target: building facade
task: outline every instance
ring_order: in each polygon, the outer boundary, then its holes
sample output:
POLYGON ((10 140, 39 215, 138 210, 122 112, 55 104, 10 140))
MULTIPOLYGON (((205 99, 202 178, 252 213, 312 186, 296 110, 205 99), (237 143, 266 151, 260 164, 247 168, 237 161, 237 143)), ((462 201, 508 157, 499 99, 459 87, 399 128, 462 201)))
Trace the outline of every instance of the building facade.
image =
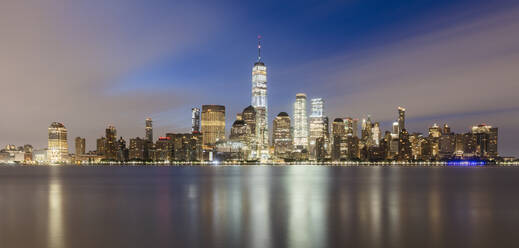
POLYGON ((47 152, 48 152, 47 158, 50 163, 63 163, 68 161, 68 150, 67 129, 62 123, 54 122, 48 127, 48 148, 47 152))
POLYGON ((294 131, 293 136, 294 140, 293 145, 294 145, 294 149, 299 151, 304 150, 308 150, 308 129, 307 106, 306 104, 307 100, 306 94, 302 93, 296 94, 296 100, 294 104, 294 131))
POLYGON ((225 139, 225 106, 219 105, 202 105, 201 122, 201 129, 203 137, 203 144, 205 148, 213 148, 217 141, 225 139))

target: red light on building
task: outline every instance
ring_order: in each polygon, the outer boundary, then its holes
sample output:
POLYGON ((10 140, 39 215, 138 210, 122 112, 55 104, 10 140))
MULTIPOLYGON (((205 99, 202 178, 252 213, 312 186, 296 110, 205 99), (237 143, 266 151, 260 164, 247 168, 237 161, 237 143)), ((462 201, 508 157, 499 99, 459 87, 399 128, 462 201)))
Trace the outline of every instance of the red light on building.
POLYGON ((159 137, 159 140, 169 140, 172 138, 170 137, 159 137))

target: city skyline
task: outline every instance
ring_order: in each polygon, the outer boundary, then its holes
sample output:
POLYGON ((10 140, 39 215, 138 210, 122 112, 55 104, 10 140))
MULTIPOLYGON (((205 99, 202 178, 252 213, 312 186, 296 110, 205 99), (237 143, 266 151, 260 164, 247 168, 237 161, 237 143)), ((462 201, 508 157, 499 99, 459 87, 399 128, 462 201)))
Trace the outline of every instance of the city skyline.
MULTIPOLYGON (((226 29, 225 35, 214 35, 211 44, 192 40, 200 34, 189 37, 180 48, 173 44, 175 32, 208 30, 192 19, 183 26, 174 26, 172 33, 148 42, 161 44, 159 50, 151 50, 145 39, 135 43, 123 42, 121 49, 102 59, 114 62, 122 58, 137 61, 117 67, 107 62, 101 63, 111 73, 99 75, 97 61, 71 47, 61 32, 79 27, 84 18, 97 14, 102 18, 108 18, 91 6, 68 6, 72 10, 82 7, 86 8, 85 16, 72 19, 71 26, 44 29, 44 37, 57 38, 59 46, 43 42, 38 46, 17 41, 30 39, 30 34, 17 33, 15 28, 5 26, 9 33, 0 49, 10 48, 1 64, 6 71, 0 74, 0 80, 7 82, 0 98, 3 106, 10 106, 0 132, 1 144, 31 144, 35 147, 44 147, 47 142, 46 133, 49 123, 56 121, 63 122, 68 129, 69 147, 76 136, 87 138, 87 150, 93 150, 95 141, 110 123, 117 127, 118 136, 128 137, 143 136, 143 118, 151 117, 154 121, 153 129, 156 135, 171 132, 189 132, 191 125, 191 107, 206 104, 226 105, 226 137, 236 114, 250 103, 250 68, 256 57, 255 38, 260 33, 264 38, 262 58, 269 67, 269 127, 277 114, 284 111, 293 117, 292 106, 296 93, 305 92, 309 100, 315 98, 324 98, 326 115, 331 118, 349 116, 361 119, 369 114, 380 123, 380 130, 390 130, 395 119, 394 108, 400 106, 407 107, 406 125, 409 130, 425 133, 433 123, 448 123, 455 132, 465 132, 470 126, 485 122, 500 128, 500 154, 518 156, 519 124, 518 106, 514 97, 517 90, 517 72, 513 69, 519 38, 515 32, 518 9, 516 4, 498 4, 490 8, 482 2, 472 2, 470 10, 455 15, 465 1, 448 4, 440 1, 433 9, 420 4, 406 6, 402 11, 408 15, 424 14, 424 18, 412 24, 390 10, 387 16, 377 16, 377 21, 394 18, 397 22, 388 25, 389 30, 401 30, 384 46, 373 41, 384 36, 381 26, 373 26, 374 32, 367 29, 351 39, 346 39, 347 30, 343 35, 331 35, 335 28, 318 32, 316 27, 310 26, 310 33, 297 31, 281 34, 289 25, 289 21, 281 22, 277 29, 268 21, 264 27, 255 22, 249 23, 251 31, 233 32, 226 29), (50 66, 42 67, 45 61, 23 61, 25 45, 32 45, 31 55, 56 61, 64 67, 65 73, 50 66), (219 46, 222 53, 211 52, 213 46, 219 46), (329 43, 329 48, 318 47, 319 42, 329 43), (393 59, 396 65, 387 68, 388 61, 393 59), (428 28, 423 32, 416 31, 421 25, 428 28), (63 55, 69 48, 75 51, 70 55, 63 55), (135 50, 137 54, 124 55, 129 50, 135 50), (438 17, 445 17, 445 21, 433 22, 438 17), (174 52, 186 47, 187 52, 174 52), (489 41, 489 37, 505 38, 489 41), (210 83, 200 83, 210 77, 210 83), (294 35, 294 39, 287 39, 287 35, 294 35), (23 94, 23 103, 17 102, 23 94), (474 16, 470 11, 480 11, 474 16), (225 94, 229 88, 233 94, 225 94), (18 44, 13 47, 3 44, 18 44), (25 75, 27 70, 35 72, 25 75)), ((128 16, 138 15, 132 27, 140 30, 150 24, 141 21, 147 15, 135 10, 137 4, 130 4, 113 17, 114 26, 106 29, 127 27, 124 22, 128 16)), ((54 13, 53 6, 40 6, 42 15, 20 22, 20 28, 43 20, 40 26, 51 27, 47 16, 54 13)), ((85 37, 86 51, 104 51, 113 47, 116 43, 99 44, 95 36, 85 37)), ((318 23, 331 25, 333 19, 339 18, 334 11, 320 5, 322 13, 317 18, 318 23)), ((23 11, 36 11, 20 3, 12 3, 7 6, 23 11)), ((337 4, 340 9, 371 9, 363 4, 348 6, 337 4)), ((208 12, 187 4, 180 8, 199 14, 208 12)), ((134 33, 125 29, 114 34, 117 41, 126 35, 133 37, 134 33)), ((95 23, 86 25, 93 34, 104 33, 95 23)), ((156 12, 161 3, 144 7, 151 12, 156 12)), ((290 11, 287 18, 296 21, 301 17, 290 11)), ((13 14, 5 13, 6 20, 17 20, 13 14)), ((170 22, 161 22, 160 28, 170 28, 170 22)), ((352 14, 359 23, 370 22, 352 14)), ((256 13, 246 7, 240 6, 247 13, 256 13)), ((58 12, 58 18, 71 18, 58 12)), ((266 2, 264 9, 275 4, 266 2)), ((223 10, 217 9, 213 14, 217 15, 223 10)))

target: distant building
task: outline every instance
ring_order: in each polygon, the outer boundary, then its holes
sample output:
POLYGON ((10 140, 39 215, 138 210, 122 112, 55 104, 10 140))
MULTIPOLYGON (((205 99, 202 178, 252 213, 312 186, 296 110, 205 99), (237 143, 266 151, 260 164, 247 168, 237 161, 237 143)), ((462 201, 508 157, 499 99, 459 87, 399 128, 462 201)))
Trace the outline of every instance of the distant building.
POLYGON ((201 127, 203 136, 203 145, 208 148, 213 148, 217 141, 221 140, 225 140, 225 106, 219 105, 203 105, 201 117, 202 117, 201 127))
POLYGON ((404 128, 405 130, 405 115, 406 109, 402 107, 398 107, 398 122, 399 132, 401 132, 404 128))
POLYGON ((147 141, 149 142, 153 142, 153 133, 152 120, 151 118, 147 118, 145 121, 145 136, 147 141))
POLYGON ((106 139, 105 137, 101 137, 96 140, 96 155, 104 157, 106 148, 106 139))
POLYGON ((496 159, 498 156, 498 152, 497 148, 498 142, 498 128, 483 124, 472 127, 471 131, 475 138, 477 147, 476 148, 476 155, 479 157, 489 159, 496 159))
POLYGON ((128 150, 126 146, 126 142, 121 136, 117 142, 116 160, 121 162, 125 162, 129 160, 129 148, 128 150))
POLYGON ((62 163, 68 161, 68 147, 67 134, 67 130, 63 124, 57 122, 53 122, 48 129, 48 153, 47 158, 50 163, 62 163))
POLYGON ((324 110, 324 102, 322 98, 315 98, 311 100, 311 107, 312 111, 309 120, 309 136, 308 140, 309 154, 311 160, 316 160, 317 154, 317 139, 323 138, 323 141, 319 144, 324 147, 319 147, 320 150, 324 150, 325 143, 325 139, 327 135, 327 130, 325 129, 324 116, 323 114, 324 110))
POLYGON ((200 131, 200 109, 195 107, 196 108, 192 108, 192 118, 191 116, 192 121, 192 125, 191 132, 194 133, 199 133, 200 131))
POLYGON ((258 40, 258 57, 257 62, 254 63, 252 70, 252 93, 251 104, 254 108, 256 112, 256 126, 255 131, 256 149, 252 153, 252 157, 265 161, 269 158, 269 146, 268 113, 267 88, 267 68, 262 60, 260 50, 261 52, 261 47, 260 40, 258 40))
POLYGON ((409 139, 409 135, 408 131, 405 128, 400 131, 399 138, 399 144, 398 159, 401 161, 408 161, 412 159, 412 146, 409 139))
POLYGON ((110 125, 105 131, 106 138, 104 155, 107 160, 116 160, 117 142, 117 137, 116 139, 117 133, 116 129, 114 126, 110 125))
POLYGON ((307 98, 304 93, 300 93, 296 95, 296 100, 294 104, 294 140, 293 144, 295 149, 300 151, 308 149, 308 126, 307 109, 306 102, 307 98))
POLYGON ((293 146, 292 142, 291 127, 291 121, 289 115, 285 112, 280 112, 274 120, 273 123, 273 132, 272 137, 274 148, 274 152, 276 157, 281 158, 288 158, 293 146))
MULTIPOLYGON (((170 139, 173 146, 173 154, 172 161, 203 161, 202 150, 203 138, 201 134, 193 133, 167 133, 166 137, 170 139)), ((202 111, 202 131, 203 129, 203 115, 202 111)))
POLYGON ((75 139, 75 154, 78 155, 84 155, 85 153, 86 146, 86 142, 85 138, 77 137, 75 139))
POLYGON ((139 137, 134 138, 130 139, 129 152, 129 160, 132 161, 141 161, 145 160, 145 143, 146 141, 139 137))
POLYGON ((332 126, 332 140, 331 153, 331 157, 333 161, 337 161, 341 160, 341 144, 345 144, 346 140, 346 125, 342 118, 337 118, 333 121, 332 126))

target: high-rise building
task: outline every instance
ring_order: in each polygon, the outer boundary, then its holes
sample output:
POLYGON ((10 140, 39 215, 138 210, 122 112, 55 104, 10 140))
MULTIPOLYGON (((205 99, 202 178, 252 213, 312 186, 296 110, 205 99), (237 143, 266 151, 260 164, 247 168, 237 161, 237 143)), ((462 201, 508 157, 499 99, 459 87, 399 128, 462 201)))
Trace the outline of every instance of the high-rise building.
POLYGON ((279 158, 288 158, 288 155, 292 149, 291 125, 291 121, 289 115, 285 112, 281 112, 276 117, 273 122, 273 132, 272 137, 274 147, 274 151, 275 155, 279 158))
MULTIPOLYGON (((203 161, 202 154, 202 143, 203 135, 199 133, 167 133, 166 137, 170 139, 173 145, 173 155, 172 160, 177 161, 203 161)), ((204 120, 203 107, 202 109, 202 133, 203 131, 204 124, 204 120)))
POLYGON ((78 155, 83 155, 85 154, 85 150, 86 142, 85 138, 77 137, 75 139, 75 154, 78 155))
POLYGON ((399 137, 399 146, 398 144, 399 149, 398 156, 399 160, 403 161, 407 161, 411 159, 412 157, 412 146, 409 139, 409 134, 406 129, 402 129, 400 132, 399 137))
POLYGON ((52 163, 62 163, 68 161, 68 147, 67 134, 67 130, 63 124, 57 122, 53 122, 48 129, 48 152, 47 159, 52 163))
POLYGON ((152 120, 151 118, 147 118, 145 122, 146 126, 145 127, 145 139, 149 142, 153 142, 153 135, 152 120))
POLYGON ((192 108, 192 125, 191 132, 194 133, 199 133, 200 131, 200 109, 195 107, 196 108, 192 108))
POLYGON ((267 68, 261 58, 261 48, 260 37, 258 37, 258 58, 256 63, 255 61, 252 71, 252 95, 251 104, 254 108, 256 112, 256 126, 255 130, 256 150, 252 152, 252 156, 264 161, 269 158, 269 146, 268 115, 267 92, 267 68))
POLYGON ((247 124, 243 119, 238 119, 241 117, 238 117, 234 122, 231 128, 230 133, 229 140, 237 142, 242 142, 243 144, 247 144, 249 137, 251 133, 250 128, 247 124))
POLYGON ((365 119, 362 120, 362 124, 361 128, 362 128, 361 132, 361 136, 362 144, 368 148, 373 146, 374 144, 372 136, 372 129, 373 127, 370 115, 369 114, 367 120, 365 119))
POLYGON ((121 136, 120 138, 117 142, 116 146, 117 146, 116 156, 116 160, 119 161, 123 162, 128 161, 129 157, 129 151, 126 147, 126 142, 121 136))
POLYGON ((393 122, 392 127, 392 134, 394 134, 398 135, 399 133, 399 126, 398 122, 393 122))
POLYGON ((332 139, 331 156, 333 161, 339 161, 341 158, 341 144, 345 144, 346 140, 346 132, 345 123, 342 118, 337 118, 333 121, 332 126, 332 139))
POLYGON ((101 137, 96 140, 96 154, 100 156, 104 156, 105 155, 106 145, 106 139, 105 137, 101 137))
POLYGON ((372 133, 372 137, 374 146, 378 147, 380 143, 381 136, 381 132, 379 122, 375 122, 373 125, 371 133, 372 133))
POLYGON ((441 131, 439 126, 435 123, 434 123, 432 127, 429 128, 429 135, 430 137, 439 138, 441 135, 441 131))
POLYGON ((129 160, 138 161, 143 161, 145 158, 145 142, 147 141, 140 138, 141 137, 138 137, 130 139, 129 152, 129 160))
POLYGON ((224 140, 225 138, 225 106, 219 105, 202 105, 201 122, 201 129, 203 137, 203 145, 207 148, 213 148, 217 141, 224 140))
POLYGON ((247 159, 253 160, 257 159, 256 134, 256 111, 252 105, 250 105, 243 110, 241 115, 242 119, 247 125, 250 131, 250 132, 247 137, 246 145, 247 145, 249 149, 249 153, 247 159))
POLYGON ((404 128, 405 130, 405 113, 406 109, 402 107, 398 107, 398 115, 399 115, 398 120, 399 134, 404 128))
MULTIPOLYGON (((323 138, 323 141, 319 144, 325 145, 324 139, 326 136, 324 120, 324 102, 322 98, 315 98, 311 100, 311 107, 312 111, 309 120, 309 139, 308 144, 309 142, 309 155, 311 160, 315 160, 317 156, 317 139, 323 138)), ((324 146, 323 148, 319 148, 324 151, 324 146)))
POLYGON ((306 100, 307 100, 306 94, 302 93, 296 94, 296 100, 294 104, 294 148, 298 150, 308 149, 308 125, 306 100))
POLYGON ((110 125, 105 131, 106 136, 105 134, 106 141, 105 150, 104 154, 106 159, 111 160, 115 160, 116 158, 117 144, 117 137, 116 139, 117 134, 116 129, 114 126, 110 125))
POLYGON ((471 131, 476 141, 476 156, 484 158, 495 159, 498 155, 497 147, 498 137, 498 128, 483 124, 472 127, 471 131))

